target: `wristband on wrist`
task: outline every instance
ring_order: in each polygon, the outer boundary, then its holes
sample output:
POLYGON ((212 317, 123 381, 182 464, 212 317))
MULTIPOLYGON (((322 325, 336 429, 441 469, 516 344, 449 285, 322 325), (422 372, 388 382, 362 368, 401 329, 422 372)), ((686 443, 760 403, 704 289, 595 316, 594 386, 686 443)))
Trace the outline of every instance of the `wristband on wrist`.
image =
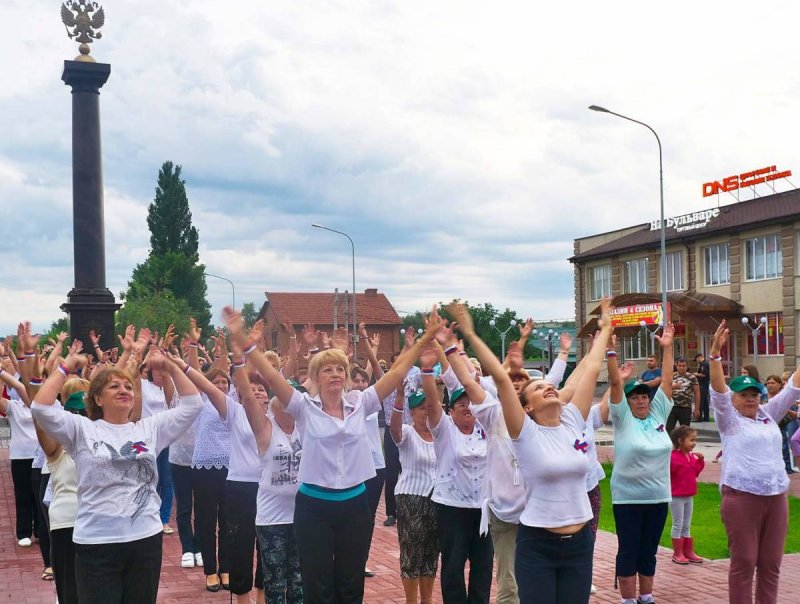
POLYGON ((435 375, 435 373, 433 369, 421 369, 420 371, 421 375, 431 375, 431 376, 435 375))
POLYGON ((466 356, 464 357, 468 356, 466 352, 465 351, 461 351, 458 353, 462 356, 466 356))
POLYGON ((444 351, 445 356, 448 356, 453 353, 458 351, 458 347, 455 345, 453 345, 449 347, 444 351))
POLYGON ((39 378, 30 378, 29 381, 30 386, 35 387, 41 386, 42 385, 44 380, 39 378))
POLYGON ((244 355, 248 355, 255 351, 257 349, 257 345, 255 344, 251 344, 251 345, 244 349, 243 353, 244 355))
POLYGON ((617 356, 617 355, 616 351, 610 350, 606 352, 606 356, 609 358, 616 358, 617 356))
POLYGON ((69 373, 69 369, 63 364, 59 364, 57 370, 61 372, 65 378, 67 377, 69 373))
POLYGON ((398 408, 393 406, 391 410, 395 413, 403 413, 404 411, 404 409, 402 408, 398 408))
POLYGON ((23 354, 23 356, 16 356, 16 360, 19 362, 22 362, 26 360, 26 358, 23 354))
POLYGON ((711 354, 709 358, 712 362, 713 361, 721 362, 722 358, 721 355, 715 355, 711 354))
POLYGON ((36 355, 36 353, 32 351, 26 351, 25 353, 25 357, 29 358, 37 356, 36 355))
POLYGON ((189 347, 199 348, 198 347, 198 342, 189 342, 189 347))
POLYGON ((232 364, 231 368, 233 369, 237 369, 245 367, 245 363, 244 361, 240 361, 232 364))
POLYGON ((308 353, 312 355, 317 353, 319 352, 319 348, 310 348, 309 350, 308 348, 308 353))
POLYGON ((97 349, 101 348, 100 347, 99 344, 94 344, 94 348, 97 349))
POLYGON ((184 370, 182 370, 185 375, 188 375, 189 371, 192 369, 191 365, 187 363, 183 369, 184 370))

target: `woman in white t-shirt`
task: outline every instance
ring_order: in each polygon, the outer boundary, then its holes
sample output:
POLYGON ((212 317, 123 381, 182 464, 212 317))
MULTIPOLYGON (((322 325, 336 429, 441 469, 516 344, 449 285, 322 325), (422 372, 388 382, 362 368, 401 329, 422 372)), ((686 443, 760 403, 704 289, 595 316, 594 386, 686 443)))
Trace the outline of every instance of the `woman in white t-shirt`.
POLYGON ((509 376, 493 353, 476 334, 468 310, 462 305, 451 305, 450 312, 465 340, 477 354, 482 366, 495 379, 507 429, 512 440, 526 490, 526 501, 518 529, 515 571, 520 601, 527 604, 561 602, 573 604, 588 602, 590 596, 594 537, 590 527, 592 512, 586 489, 586 477, 591 465, 583 436, 605 347, 611 332, 608 301, 602 303, 601 330, 596 343, 581 362, 583 373, 576 386, 570 403, 563 405, 554 386, 545 380, 529 380, 518 396, 509 376))
POLYGON ((721 514, 728 538, 731 555, 728 584, 731 603, 746 604, 753 602, 753 578, 755 573, 755 602, 770 604, 777 602, 780 570, 788 526, 788 508, 787 493, 789 484, 781 454, 782 439, 779 423, 794 402, 800 398, 800 368, 790 377, 782 390, 765 404, 760 406, 762 385, 752 376, 737 376, 726 387, 720 352, 728 342, 729 333, 724 319, 715 333, 709 356, 711 405, 722 441, 723 451, 720 485, 722 495, 721 514))
MULTIPOLYGON (((294 517, 295 499, 299 485, 298 477, 302 450, 300 435, 293 417, 289 415, 276 397, 270 401, 269 410, 266 416, 256 389, 248 389, 251 374, 243 369, 236 372, 241 375, 240 396, 257 446, 261 475, 257 494, 256 531, 258 537, 264 577, 263 587, 266 600, 269 604, 299 604, 303 602, 303 586, 294 528, 294 517)), ((264 374, 264 364, 274 366, 261 351, 255 351, 247 357, 247 369, 264 374)))
MULTIPOLYGON (((313 356, 309 368, 309 377, 319 394, 313 397, 296 391, 269 363, 261 367, 274 393, 296 421, 303 440, 303 451, 299 474, 300 485, 295 504, 294 525, 303 578, 304 599, 310 602, 360 603, 364 596, 364 568, 367 560, 370 538, 374 525, 370 512, 364 482, 376 474, 366 435, 366 417, 380 409, 381 403, 400 383, 424 344, 429 341, 442 323, 435 310, 428 321, 427 330, 407 356, 401 358, 386 375, 352 401, 343 396, 347 385, 349 364, 346 354, 336 349, 325 350, 313 356)), ((255 342, 248 341, 240 313, 229 307, 224 310, 229 333, 247 354, 258 354, 255 342)))
POLYGON ((41 388, 32 407, 33 416, 39 425, 61 444, 75 462, 78 473, 78 512, 73 533, 78 594, 81 604, 156 603, 161 566, 163 529, 159 514, 160 501, 155 489, 157 483, 156 456, 190 426, 203 406, 199 394, 178 365, 157 351, 147 360, 151 367, 168 371, 183 402, 178 408, 135 422, 128 419, 135 402, 133 382, 126 372, 113 368, 94 372, 86 398, 87 417, 65 413, 53 405, 66 376, 85 364, 85 357, 71 353, 41 388))
POLYGON ((436 476, 436 458, 432 434, 427 425, 427 408, 424 404, 425 394, 421 391, 415 391, 407 399, 411 417, 411 425, 402 423, 405 410, 403 386, 400 386, 392 408, 390 424, 390 433, 398 448, 402 470, 394 492, 397 508, 397 523, 401 577, 407 604, 431 603, 440 550, 438 537, 436 505, 431 498, 436 476))

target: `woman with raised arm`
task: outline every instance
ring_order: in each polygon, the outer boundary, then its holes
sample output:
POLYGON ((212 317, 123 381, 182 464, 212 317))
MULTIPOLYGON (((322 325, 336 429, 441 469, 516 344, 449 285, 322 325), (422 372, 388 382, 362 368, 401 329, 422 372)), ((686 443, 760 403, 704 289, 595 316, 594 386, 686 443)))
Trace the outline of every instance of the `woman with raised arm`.
MULTIPOLYGON (((442 322, 434 307, 425 333, 409 354, 397 362, 387 374, 353 400, 346 400, 343 395, 348 379, 348 359, 340 350, 332 349, 314 354, 309 368, 309 376, 319 393, 315 397, 296 391, 272 366, 264 365, 265 376, 288 413, 294 417, 303 436, 304 449, 299 470, 300 485, 295 505, 294 526, 303 577, 303 588, 305 601, 350 603, 361 602, 364 596, 364 568, 367 560, 370 535, 374 525, 370 512, 364 482, 376 474, 366 436, 366 417, 380 409, 380 402, 400 383, 424 344, 429 341, 442 322)), ((247 339, 240 314, 228 306, 224 312, 231 337, 250 355, 258 348, 247 339)))
POLYGON ((738 375, 726 386, 720 352, 728 341, 729 333, 724 319, 715 333, 709 356, 711 390, 710 401, 725 453, 721 469, 720 486, 722 495, 721 514, 727 533, 731 558, 729 572, 729 601, 736 604, 753 603, 753 577, 755 572, 755 601, 760 604, 777 603, 780 569, 788 526, 788 507, 787 494, 789 483, 782 460, 779 421, 800 396, 800 371, 795 371, 784 388, 764 405, 760 405, 762 386, 752 375, 738 375))
POLYGON ((191 425, 203 405, 197 391, 181 370, 160 353, 152 353, 148 362, 152 368, 168 371, 184 404, 180 407, 136 422, 128 421, 134 405, 134 387, 129 374, 114 368, 104 369, 94 374, 86 397, 87 417, 66 413, 55 407, 54 403, 66 377, 86 363, 85 357, 71 353, 39 390, 32 408, 33 416, 40 426, 62 445, 75 462, 78 473, 78 497, 80 503, 74 529, 76 577, 79 599, 82 604, 135 602, 156 603, 161 565, 163 528, 160 520, 156 462, 157 455, 191 425))
MULTIPOLYGON (((299 485, 298 476, 302 447, 299 434, 293 417, 287 413, 278 399, 274 397, 269 404, 269 412, 265 415, 261 400, 260 384, 250 385, 250 375, 256 375, 243 369, 237 369, 236 379, 248 421, 251 427, 257 447, 261 472, 257 496, 257 510, 255 522, 264 574, 263 587, 266 601, 272 604, 300 604, 303 600, 302 579, 293 523, 295 499, 299 485)), ((266 364, 272 365, 266 356, 257 350, 252 352, 247 359, 247 369, 263 374, 262 367, 266 364)), ((237 345, 234 341, 234 353, 238 354, 237 345)))
MULTIPOLYGON (((615 463, 611 479, 612 503, 617 532, 618 546, 616 561, 616 575, 623 604, 648 603, 653 601, 653 584, 656 566, 656 552, 667 517, 668 505, 671 500, 670 469, 672 442, 665 428, 672 406, 672 381, 664 378, 651 401, 649 385, 638 381, 623 381, 616 359, 616 352, 609 349, 607 363, 610 386, 610 413, 615 432, 615 463)), ((662 348, 662 374, 666 376, 672 372, 674 361, 673 342, 674 326, 668 322, 660 336, 655 336, 662 348)))
POLYGON ((397 389, 389 424, 390 435, 396 444, 403 469, 395 488, 401 578, 407 604, 431 603, 440 550, 437 529, 437 509, 431 498, 436 476, 436 460, 432 434, 427 425, 427 408, 424 404, 425 394, 421 391, 415 391, 408 399, 407 407, 410 411, 412 422, 409 426, 402 421, 406 408, 403 383, 397 389))
POLYGON ((586 482, 590 464, 583 436, 606 343, 611 333, 608 300, 602 303, 601 330, 596 343, 582 362, 584 369, 569 403, 563 405, 554 386, 545 380, 531 380, 518 396, 510 378, 499 361, 475 332, 468 310, 463 305, 453 305, 450 312, 465 340, 477 354, 482 366, 495 380, 506 426, 512 440, 522 479, 526 487, 526 499, 518 530, 515 569, 520 601, 527 603, 554 603, 575 604, 588 602, 591 586, 594 537, 590 527, 592 512, 586 492, 586 482))

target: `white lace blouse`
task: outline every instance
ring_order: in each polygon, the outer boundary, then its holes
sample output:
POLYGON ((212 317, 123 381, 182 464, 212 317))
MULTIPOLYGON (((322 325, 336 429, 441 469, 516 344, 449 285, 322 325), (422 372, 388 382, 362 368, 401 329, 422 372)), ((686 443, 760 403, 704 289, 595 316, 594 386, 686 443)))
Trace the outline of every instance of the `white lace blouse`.
POLYGON ((214 468, 218 469, 227 468, 229 464, 230 448, 230 430, 221 419, 216 409, 206 396, 202 394, 205 404, 197 420, 195 440, 191 463, 191 468, 210 469, 214 468))

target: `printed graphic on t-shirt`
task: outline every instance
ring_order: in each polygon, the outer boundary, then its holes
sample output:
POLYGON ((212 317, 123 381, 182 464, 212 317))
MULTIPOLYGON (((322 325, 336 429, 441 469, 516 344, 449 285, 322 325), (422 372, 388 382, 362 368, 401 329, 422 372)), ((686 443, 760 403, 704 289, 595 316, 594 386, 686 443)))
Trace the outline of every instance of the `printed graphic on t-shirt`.
POLYGON ((156 474, 156 461, 145 441, 127 442, 118 451, 111 445, 101 440, 92 443, 91 448, 95 461, 92 471, 100 483, 108 484, 108 490, 115 507, 114 514, 119 516, 121 511, 116 508, 118 503, 126 501, 129 494, 133 493, 132 499, 123 504, 122 515, 130 518, 131 524, 143 513, 153 493, 156 474))
POLYGON ((285 446, 281 445, 277 454, 273 455, 273 467, 275 468, 272 473, 271 482, 272 486, 280 486, 297 484, 300 462, 302 446, 299 439, 295 439, 291 441, 291 449, 287 449, 285 446))
POLYGON ((673 402, 676 407, 691 407, 694 402, 694 386, 699 384, 697 378, 693 375, 688 373, 683 375, 675 373, 673 379, 673 402))

